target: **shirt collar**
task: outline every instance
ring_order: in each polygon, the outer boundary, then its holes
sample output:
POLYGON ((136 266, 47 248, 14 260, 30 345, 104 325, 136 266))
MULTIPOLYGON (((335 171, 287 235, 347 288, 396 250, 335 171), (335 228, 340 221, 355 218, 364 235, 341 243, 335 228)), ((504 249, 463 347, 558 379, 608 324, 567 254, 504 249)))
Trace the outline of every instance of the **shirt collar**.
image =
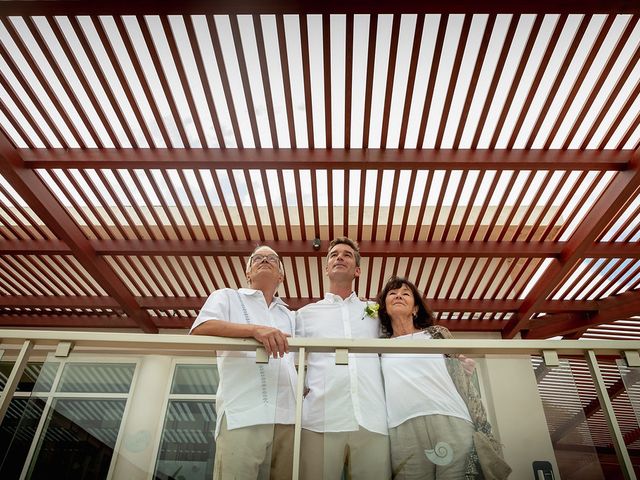
POLYGON ((325 293, 325 301, 331 303, 350 302, 355 300, 359 300, 355 292, 352 291, 351 295, 345 299, 342 299, 342 297, 338 295, 328 292, 325 293))
MULTIPOLYGON (((246 296, 252 296, 257 295, 264 296, 261 290, 254 289, 248 288, 239 288, 238 292, 246 296)), ((276 304, 288 307, 288 305, 278 296, 274 296, 272 302, 272 304, 276 304)))

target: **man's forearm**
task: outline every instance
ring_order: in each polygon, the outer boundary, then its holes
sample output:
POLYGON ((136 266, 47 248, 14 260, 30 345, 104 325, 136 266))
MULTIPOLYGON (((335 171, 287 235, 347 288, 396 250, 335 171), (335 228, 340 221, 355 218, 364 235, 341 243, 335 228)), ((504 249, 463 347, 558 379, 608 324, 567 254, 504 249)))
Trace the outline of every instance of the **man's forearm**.
POLYGON ((254 338, 256 326, 254 325, 233 323, 221 320, 209 320, 199 325, 190 333, 196 335, 202 335, 226 337, 247 338, 254 338))

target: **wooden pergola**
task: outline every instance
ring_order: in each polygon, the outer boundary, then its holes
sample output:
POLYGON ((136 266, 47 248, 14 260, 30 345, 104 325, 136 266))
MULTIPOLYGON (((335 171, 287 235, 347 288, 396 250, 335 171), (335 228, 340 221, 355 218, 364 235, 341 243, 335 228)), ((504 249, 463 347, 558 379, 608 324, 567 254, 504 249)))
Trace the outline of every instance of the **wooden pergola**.
POLYGON ((455 331, 493 331, 508 339, 520 334, 525 338, 637 338, 640 309, 640 24, 640 6, 633 2, 484 2, 317 2, 77 2, 1 1, 0 16, 0 327, 137 328, 145 332, 188 328, 207 295, 215 288, 243 286, 245 256, 258 244, 271 244, 284 259, 287 276, 280 293, 294 309, 324 296, 323 259, 329 239, 342 234, 358 240, 364 257, 357 292, 372 298, 392 273, 415 280, 444 325, 455 331))

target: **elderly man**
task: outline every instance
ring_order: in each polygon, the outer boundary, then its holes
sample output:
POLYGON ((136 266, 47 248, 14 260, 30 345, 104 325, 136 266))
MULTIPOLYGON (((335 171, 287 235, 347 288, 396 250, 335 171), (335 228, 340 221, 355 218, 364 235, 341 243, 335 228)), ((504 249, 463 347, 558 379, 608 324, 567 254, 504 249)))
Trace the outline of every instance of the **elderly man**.
POLYGON ((190 334, 218 336, 253 338, 261 342, 271 358, 268 364, 256 364, 254 352, 218 352, 218 368, 220 377, 216 405, 218 420, 215 433, 216 448, 214 480, 239 479, 291 479, 293 451, 293 425, 295 418, 295 394, 296 372, 292 356, 288 354, 287 337, 293 334, 293 315, 282 300, 275 294, 284 277, 282 262, 274 250, 266 246, 260 246, 251 253, 246 268, 246 277, 250 288, 216 290, 210 295, 191 328, 190 334))
MULTIPOLYGON (((340 479, 346 464, 349 478, 356 480, 391 479, 391 468, 384 391, 378 354, 349 354, 349 365, 336 365, 334 354, 310 353, 308 360, 308 392, 303 405, 301 476, 304 480, 327 479, 340 479)), ((379 338, 379 320, 367 314, 367 304, 359 299, 353 290, 354 279, 360 275, 360 256, 357 244, 347 237, 338 237, 330 243, 327 258, 326 273, 329 279, 329 291, 323 300, 302 308, 297 312, 296 331, 299 336, 333 338, 379 338)))

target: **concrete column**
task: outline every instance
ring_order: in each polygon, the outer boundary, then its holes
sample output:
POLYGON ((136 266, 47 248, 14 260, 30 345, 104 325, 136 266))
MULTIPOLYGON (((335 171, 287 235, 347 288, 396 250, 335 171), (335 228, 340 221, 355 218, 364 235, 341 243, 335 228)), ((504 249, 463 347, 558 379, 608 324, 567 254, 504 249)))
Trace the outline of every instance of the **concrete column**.
POLYGON ((138 376, 130 402, 129 408, 117 457, 111 476, 114 479, 144 480, 150 477, 152 467, 151 462, 155 452, 158 432, 162 427, 162 409, 167 392, 171 369, 171 358, 167 356, 153 355, 144 356, 139 367, 138 376))
POLYGON ((484 360, 479 362, 483 376, 483 394, 493 428, 503 446, 505 458, 513 469, 510 479, 534 479, 532 461, 549 461, 553 467, 555 479, 560 479, 559 473, 541 400, 538 393, 537 384, 529 356, 507 356, 486 355, 484 360))

